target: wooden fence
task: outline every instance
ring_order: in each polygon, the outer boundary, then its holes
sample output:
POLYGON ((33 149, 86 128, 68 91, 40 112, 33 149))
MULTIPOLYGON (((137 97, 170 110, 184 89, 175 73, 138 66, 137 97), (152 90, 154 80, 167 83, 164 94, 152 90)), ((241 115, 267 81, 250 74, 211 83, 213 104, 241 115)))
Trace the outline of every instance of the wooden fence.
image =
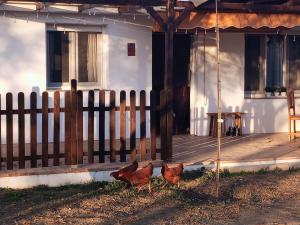
MULTIPOLYGON (((0 148, 0 164, 10 170, 14 169, 14 166, 20 169, 25 169, 25 161, 32 168, 38 167, 38 159, 42 167, 65 165, 70 165, 83 164, 85 159, 88 164, 94 163, 95 156, 97 155, 99 163, 105 163, 105 155, 109 155, 109 161, 111 162, 133 160, 137 159, 145 161, 146 157, 156 160, 156 153, 161 151, 157 147, 156 115, 157 115, 156 93, 151 90, 150 97, 150 106, 146 106, 146 91, 139 92, 140 98, 140 105, 136 106, 136 91, 130 91, 130 105, 126 106, 126 91, 120 91, 120 105, 116 107, 116 91, 109 91, 109 99, 105 98, 105 91, 99 90, 99 104, 95 106, 95 92, 91 90, 88 93, 88 107, 83 107, 83 92, 76 89, 76 81, 72 80, 71 91, 64 91, 64 108, 60 104, 61 92, 57 91, 54 92, 54 105, 51 109, 48 104, 49 100, 48 92, 42 92, 42 107, 37 109, 37 95, 34 91, 30 95, 30 108, 25 109, 24 105, 24 93, 18 93, 18 109, 13 109, 13 97, 11 93, 6 93, 6 109, 0 110, 0 115, 6 117, 6 157, 2 156, 0 148), (17 115, 18 119, 18 153, 14 153, 13 134, 13 115, 17 115), (49 126, 48 117, 53 112, 53 150, 49 152, 48 133, 49 126), (37 147, 37 114, 41 114, 42 119, 41 134, 41 146, 42 150, 38 154, 37 147), (88 116, 87 125, 87 151, 83 151, 83 112, 87 112, 88 116), (126 111, 130 111, 130 128, 129 149, 126 149, 126 111), (136 124, 136 111, 139 111, 140 117, 139 123, 140 134, 139 151, 137 151, 136 124), (105 150, 105 120, 109 119, 109 151, 105 150), (119 111, 120 127, 120 140, 116 140, 116 111, 119 111), (30 149, 29 154, 25 154, 25 131, 30 133, 30 149), (60 140, 61 124, 61 113, 64 113, 64 140, 60 140), (150 149, 146 149, 146 128, 150 129, 150 149), (94 145, 94 135, 95 129, 98 129, 98 136, 99 144, 97 150, 94 145), (150 111, 150 128, 146 126, 146 111, 150 111), (25 127, 25 114, 29 114, 30 118, 30 127, 25 127), (94 127, 94 115, 99 113, 99 121, 98 126, 94 127), (120 146, 117 150, 116 141, 120 141, 120 146), (62 141, 64 145, 64 151, 61 151, 61 145, 62 141), (109 118, 106 118, 105 112, 109 111, 109 118), (107 100, 109 100, 109 105, 106 107, 107 100), (48 162, 51 158, 51 164, 48 162)), ((165 154, 160 154, 163 160, 165 154)), ((160 97, 165 96, 161 92, 160 97)))

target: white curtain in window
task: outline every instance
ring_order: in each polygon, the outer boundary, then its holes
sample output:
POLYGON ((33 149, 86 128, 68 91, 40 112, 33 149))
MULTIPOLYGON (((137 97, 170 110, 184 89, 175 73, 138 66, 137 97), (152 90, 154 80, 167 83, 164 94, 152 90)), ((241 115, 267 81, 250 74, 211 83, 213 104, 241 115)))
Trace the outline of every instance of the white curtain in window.
POLYGON ((90 34, 92 33, 88 34, 88 38, 87 53, 87 68, 88 82, 96 82, 98 76, 97 71, 97 51, 98 53, 97 44, 97 34, 90 34))

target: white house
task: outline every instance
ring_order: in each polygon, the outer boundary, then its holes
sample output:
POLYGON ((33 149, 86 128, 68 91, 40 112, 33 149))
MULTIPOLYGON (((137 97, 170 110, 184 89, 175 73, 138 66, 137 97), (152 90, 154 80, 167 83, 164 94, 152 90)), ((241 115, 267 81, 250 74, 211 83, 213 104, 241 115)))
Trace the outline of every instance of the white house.
MULTIPOLYGON (((89 8, 78 10, 78 6, 72 5, 51 4, 36 10, 36 4, 28 3, 4 2, 0 7, 0 62, 1 108, 5 108, 5 95, 8 91, 13 93, 15 109, 17 105, 17 93, 23 91, 26 97, 24 105, 29 106, 29 96, 32 91, 38 92, 38 104, 41 105, 41 95, 42 91, 48 91, 51 96, 55 90, 65 90, 70 88, 70 79, 78 79, 78 89, 87 90, 125 90, 128 96, 130 90, 146 90, 147 96, 147 104, 149 104, 149 94, 156 82, 161 83, 162 78, 157 71, 163 71, 157 64, 161 60, 159 38, 152 31, 152 20, 147 14, 138 12, 120 14, 116 8, 89 8)), ((226 29, 221 31, 221 62, 220 67, 222 84, 222 111, 238 111, 245 112, 243 127, 244 133, 262 133, 287 132, 287 112, 286 97, 265 97, 264 88, 267 84, 274 85, 299 87, 298 72, 300 40, 298 28, 295 23, 292 29, 275 28, 262 30, 244 29, 226 29), (260 64, 250 66, 252 62, 260 64)), ((181 109, 185 107, 189 124, 183 129, 193 135, 208 135, 208 119, 206 112, 216 112, 216 55, 215 32, 210 26, 206 33, 201 27, 184 32, 187 22, 183 22, 175 47, 175 76, 188 88, 188 96, 184 106, 177 106, 181 109), (184 61, 188 69, 176 66, 184 61), (179 69, 184 78, 182 82, 180 73, 176 74, 179 69), (182 38, 186 45, 180 45, 182 38), (183 56, 183 49, 188 49, 183 56)), ((2 144, 6 139, 4 118, 2 118, 2 144)), ((53 138, 53 129, 49 129, 49 141, 53 138)), ((17 126, 14 130, 14 141, 17 142, 17 126)), ((29 133, 26 133, 26 141, 30 140, 29 133)), ((149 114, 147 114, 147 125, 149 128, 149 114)), ((127 136, 129 136, 129 126, 127 126, 127 136)), ((38 132, 38 141, 42 137, 38 132)), ((286 26, 281 20, 281 26, 286 26)), ((180 110, 174 115, 180 115, 180 110)), ((61 138, 65 137, 62 131, 61 138)), ((182 122, 177 120, 178 125, 182 122)), ((98 100, 96 96, 96 105, 98 100)))
MULTIPOLYGON (((149 104, 149 93, 152 87, 152 38, 151 21, 147 15, 135 14, 126 14, 119 15, 118 9, 110 8, 93 8, 78 13, 78 6, 52 5, 44 9, 35 11, 36 4, 5 3, 1 5, 0 30, 1 45, 0 50, 0 75, 2 108, 5 108, 5 95, 8 91, 13 93, 14 103, 14 108, 17 108, 17 92, 25 92, 25 107, 29 108, 30 102, 29 95, 33 91, 38 92, 38 107, 41 107, 41 93, 47 90, 52 97, 55 90, 70 90, 70 79, 78 79, 78 89, 83 90, 85 107, 87 103, 87 90, 94 90, 115 90, 117 94, 122 90, 126 91, 129 97, 129 90, 135 90, 138 94, 140 90, 145 90, 147 94, 147 104, 149 104), (134 56, 128 56, 128 46, 131 42, 134 46, 134 56), (80 74, 88 74, 82 78, 80 74)), ((6 135, 5 118, 2 118, 2 143, 6 142, 6 135)), ((17 122, 14 126, 14 142, 17 142, 18 131, 17 122)), ((53 140, 53 129, 49 129, 49 141, 53 140)), ((26 132, 26 141, 30 140, 29 132, 26 132)), ((53 100, 50 96, 49 106, 53 106, 53 100)), ((38 140, 41 141, 41 132, 38 132, 38 140)), ((38 117, 38 127, 41 122, 41 117, 38 117)), ((116 95, 117 105, 120 96, 116 95)), ((97 105, 98 99, 96 93, 95 101, 97 105)), ((61 139, 64 135, 62 126, 61 139)), ((62 96, 61 106, 65 100, 62 96)), ((51 125, 52 120, 50 115, 49 121, 51 125)), ((26 122, 28 126, 29 121, 27 116, 26 122)))

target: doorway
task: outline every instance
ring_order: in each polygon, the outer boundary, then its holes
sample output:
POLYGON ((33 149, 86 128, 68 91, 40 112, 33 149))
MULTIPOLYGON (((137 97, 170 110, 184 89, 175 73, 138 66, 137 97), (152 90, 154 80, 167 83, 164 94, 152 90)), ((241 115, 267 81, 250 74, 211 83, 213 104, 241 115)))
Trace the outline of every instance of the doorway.
MULTIPOLYGON (((174 54, 173 77, 173 99, 174 121, 173 127, 174 131, 174 134, 188 134, 190 131, 190 78, 189 74, 190 62, 190 54, 191 36, 184 34, 176 34, 174 37, 174 54)), ((156 91, 161 91, 164 87, 164 33, 153 33, 152 40, 152 89, 156 91)), ((159 103, 159 95, 157 101, 159 103)))

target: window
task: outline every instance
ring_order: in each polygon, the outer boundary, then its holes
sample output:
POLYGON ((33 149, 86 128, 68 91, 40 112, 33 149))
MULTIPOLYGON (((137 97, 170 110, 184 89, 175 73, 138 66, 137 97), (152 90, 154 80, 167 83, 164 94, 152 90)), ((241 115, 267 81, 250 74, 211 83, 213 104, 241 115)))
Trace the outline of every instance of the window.
POLYGON ((288 65, 289 77, 288 75, 289 81, 288 79, 289 86, 294 88, 300 90, 300 36, 289 36, 288 39, 288 65))
POLYGON ((69 85, 69 81, 72 79, 77 79, 79 85, 91 86, 100 88, 101 81, 102 59, 101 33, 91 32, 60 31, 47 31, 48 49, 47 53, 48 65, 48 87, 60 87, 65 85, 69 85))
POLYGON ((261 75, 262 77, 262 71, 261 69, 263 65, 262 64, 262 58, 263 54, 261 46, 263 46, 263 37, 256 35, 250 35, 245 37, 245 76, 244 87, 245 91, 258 91, 262 88, 260 83, 262 82, 261 75))
POLYGON ((252 35, 245 35, 245 82, 244 86, 245 94, 264 94, 265 87, 271 87, 273 88, 290 86, 300 90, 300 36, 288 35, 287 36, 281 35, 264 35, 260 34, 252 35))
POLYGON ((267 38, 267 71, 266 82, 266 86, 271 87, 279 87, 283 86, 283 74, 284 44, 284 37, 281 35, 268 35, 267 38))

